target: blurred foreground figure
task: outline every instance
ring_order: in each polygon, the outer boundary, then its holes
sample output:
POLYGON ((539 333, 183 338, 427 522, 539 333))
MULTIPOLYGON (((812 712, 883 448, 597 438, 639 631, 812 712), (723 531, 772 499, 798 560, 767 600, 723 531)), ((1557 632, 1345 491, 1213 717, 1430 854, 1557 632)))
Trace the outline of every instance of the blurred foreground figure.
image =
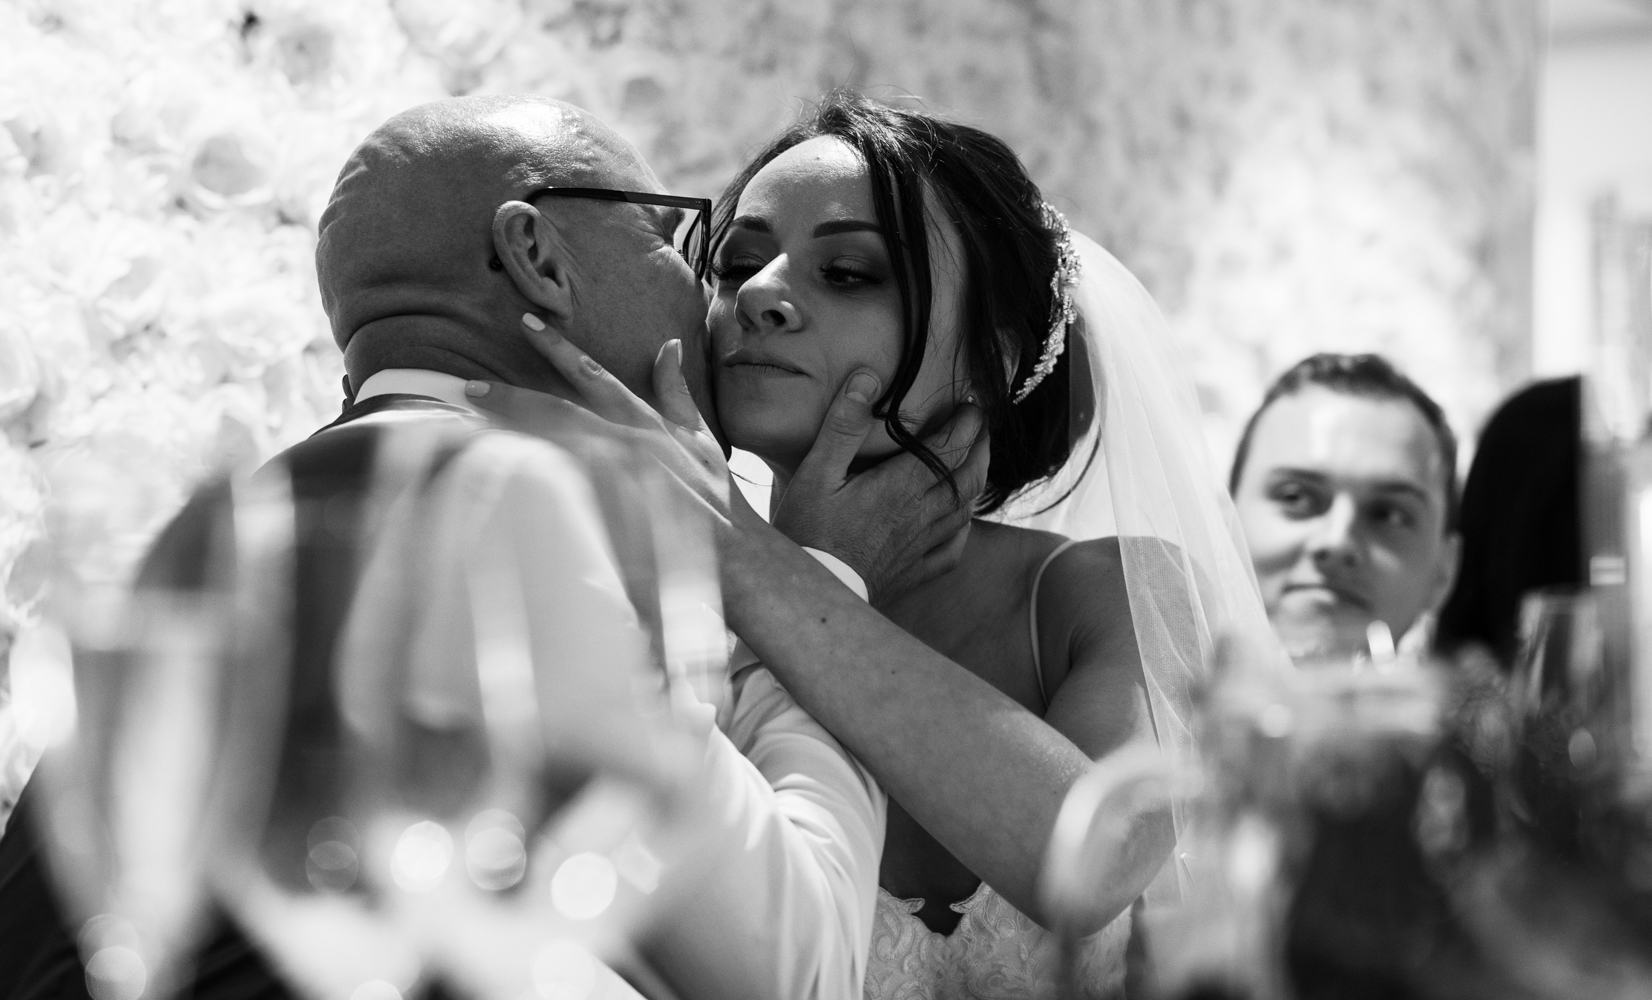
MULTIPOLYGON (((138 585, 138 611, 194 605, 186 615, 142 620, 140 653, 169 659, 211 639, 172 632, 189 621, 241 648, 223 679, 206 670, 149 704, 168 714, 96 713, 97 696, 83 697, 82 723, 117 743, 96 813, 115 842, 112 869, 198 850, 197 866, 97 873, 95 846, 83 866, 70 844, 59 873, 92 929, 80 935, 95 991, 108 947, 129 947, 157 983, 188 975, 166 961, 205 931, 184 915, 150 933, 143 916, 186 908, 192 891, 231 918, 198 961, 194 996, 287 995, 352 997, 363 983, 388 983, 403 992, 441 979, 469 996, 514 998, 548 975, 552 987, 583 976, 617 996, 628 991, 596 963, 544 972, 544 950, 565 939, 595 954, 624 952, 622 931, 639 928, 661 974, 686 996, 847 995, 855 950, 832 926, 843 900, 854 900, 855 858, 869 897, 881 819, 868 780, 762 671, 742 677, 725 735, 714 728, 709 703, 672 722, 641 610, 658 617, 663 601, 636 594, 640 548, 608 530, 672 516, 626 469, 626 455, 611 443, 570 433, 566 448, 494 429, 462 407, 426 399, 381 397, 379 404, 285 454, 255 478, 261 514, 220 486, 202 492, 161 537, 138 585), (122 803, 121 798, 190 783, 188 769, 123 789, 121 771, 194 759, 214 761, 220 773, 196 778, 201 792, 122 803), (595 877, 616 882, 593 913, 557 879, 578 878, 577 858, 593 858, 595 877), (156 845, 167 830, 122 829, 148 811, 167 811, 196 843, 156 845), (661 810, 674 834, 657 850, 626 835, 661 810), (289 545, 236 568, 259 522, 289 545), (625 904, 626 877, 636 898, 628 923, 605 935, 594 918, 625 904), (262 626, 204 620, 250 603, 273 619, 262 626), (145 758, 146 748, 196 729, 211 737, 145 758), (102 908, 109 903, 133 940, 110 938, 102 908), (240 593, 215 603, 225 572, 236 576, 240 593), (146 904, 158 877, 167 906, 146 904), (653 805, 642 810, 601 780, 653 805), (586 845, 592 823, 614 831, 586 845)), ((115 698, 142 710, 134 663, 115 698)), ((80 978, 76 962, 56 969, 63 987, 80 978)))
MULTIPOLYGON (((93 996, 165 996, 197 973, 196 995, 231 996, 250 988, 324 997, 356 995, 366 985, 403 993, 441 979, 476 997, 516 995, 533 984, 534 952, 559 939, 584 959, 583 975, 613 979, 589 954, 605 935, 571 934, 548 901, 547 880, 571 855, 566 827, 574 809, 573 792, 589 784, 621 799, 670 797, 693 781, 692 757, 666 755, 668 729, 644 713, 648 643, 627 598, 588 476, 567 450, 493 431, 466 415, 417 406, 333 429, 284 454, 248 483, 207 487, 156 543, 118 635, 76 656, 82 735, 72 759, 49 758, 39 779, 50 803, 53 869, 75 924, 93 996), (231 922, 192 971, 188 959, 210 904, 231 922), (489 946, 453 931, 494 925, 489 946), (498 930, 513 925, 540 931, 515 941, 498 930), (235 940, 244 932, 260 958, 235 940)), ((651 809, 621 808, 609 821, 624 831, 651 809)))
POLYGON ((1506 671, 1512 667, 1519 647, 1519 615, 1522 598, 1530 591, 1548 587, 1574 587, 1583 583, 1583 557, 1579 511, 1582 440, 1582 381, 1577 377, 1536 383, 1513 395, 1499 407, 1482 432, 1464 488, 1461 517, 1462 567, 1452 595, 1441 612, 1436 642, 1443 654, 1453 655, 1470 643, 1484 647, 1506 671))
POLYGON ((1347 997, 1392 998, 1521 996, 1485 969, 1454 914, 1441 871, 1486 833, 1488 803, 1472 769, 1451 749, 1444 726, 1450 696, 1441 675, 1403 658, 1379 671, 1330 662, 1290 674, 1261 674, 1240 663, 1223 664, 1206 700, 1203 731, 1207 784, 1196 810, 1199 835, 1191 848, 1198 877, 1192 901, 1154 936, 1160 995, 1172 997, 1347 997))
POLYGON ((1319 354, 1300 362, 1274 382, 1241 437, 1229 481, 1273 626, 1293 657, 1347 655, 1366 652, 1377 622, 1387 630, 1370 652, 1380 657, 1446 600, 1458 565, 1456 442, 1437 403, 1379 356, 1319 354))
POLYGON ((1498 998, 1644 997, 1652 987, 1652 946, 1646 909, 1620 875, 1616 884, 1522 836, 1507 814, 1509 737, 1506 704, 1458 670, 1403 655, 1380 663, 1321 662, 1293 673, 1260 673, 1237 661, 1219 665, 1203 703, 1201 727, 1204 782, 1189 808, 1195 833, 1184 842, 1195 876, 1188 904, 1153 927, 1149 940, 1153 975, 1150 996, 1191 999, 1296 997, 1300 1000, 1498 998))

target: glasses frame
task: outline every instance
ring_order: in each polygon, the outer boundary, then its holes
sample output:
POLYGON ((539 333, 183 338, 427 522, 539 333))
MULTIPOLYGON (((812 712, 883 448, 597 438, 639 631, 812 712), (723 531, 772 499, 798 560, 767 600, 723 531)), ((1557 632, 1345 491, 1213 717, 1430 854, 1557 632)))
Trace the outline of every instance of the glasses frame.
POLYGON ((705 282, 709 264, 710 220, 713 204, 712 199, 664 194, 598 188, 546 186, 530 191, 522 200, 528 202, 542 196, 556 196, 698 210, 700 214, 694 224, 700 231, 701 244, 696 255, 698 260, 688 258, 686 246, 677 250, 691 266, 698 280, 705 282))

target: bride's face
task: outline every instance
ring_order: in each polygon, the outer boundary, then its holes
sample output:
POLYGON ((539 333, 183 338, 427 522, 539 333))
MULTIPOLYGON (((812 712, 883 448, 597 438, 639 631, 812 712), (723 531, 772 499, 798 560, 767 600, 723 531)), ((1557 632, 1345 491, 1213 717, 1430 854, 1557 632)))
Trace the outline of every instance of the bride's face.
MULTIPOLYGON (((824 137, 803 142, 776 157, 753 177, 739 199, 732 225, 715 258, 716 293, 707 319, 714 347, 718 415, 731 444, 793 471, 812 445, 827 410, 850 375, 863 366, 879 375, 881 391, 890 385, 902 357, 902 302, 876 218, 868 174, 856 151, 836 138, 824 137)), ((955 226, 932 210, 928 237, 934 295, 925 360, 901 407, 902 419, 917 433, 943 422, 966 391, 959 355, 963 249, 955 226)), ((860 449, 863 457, 885 456, 897 448, 880 421, 860 449)))

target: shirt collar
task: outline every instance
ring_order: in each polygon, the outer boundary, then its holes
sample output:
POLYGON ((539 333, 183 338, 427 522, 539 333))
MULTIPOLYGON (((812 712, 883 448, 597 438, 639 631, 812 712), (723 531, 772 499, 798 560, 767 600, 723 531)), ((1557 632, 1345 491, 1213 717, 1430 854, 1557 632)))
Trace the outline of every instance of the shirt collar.
POLYGON ((390 394, 409 394, 429 397, 479 413, 465 393, 466 380, 449 374, 421 369, 383 369, 373 374, 364 381, 355 396, 355 401, 360 402, 375 396, 390 394))

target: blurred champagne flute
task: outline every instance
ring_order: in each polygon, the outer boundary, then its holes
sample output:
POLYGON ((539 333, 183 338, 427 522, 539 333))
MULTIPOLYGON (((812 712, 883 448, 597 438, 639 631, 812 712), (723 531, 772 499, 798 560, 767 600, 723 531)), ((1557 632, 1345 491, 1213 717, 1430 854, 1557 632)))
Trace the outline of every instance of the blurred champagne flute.
POLYGON ((172 553, 195 558, 192 567, 164 559, 150 563, 134 587, 114 573, 87 572, 88 526, 75 512, 91 503, 106 507, 117 494, 84 495, 71 489, 60 494, 55 540, 58 553, 48 617, 41 626, 72 659, 73 699, 60 740, 43 759, 38 774, 47 858, 67 915, 76 925, 89 991, 98 1000, 168 997, 189 980, 190 960, 209 922, 209 865, 230 832, 229 818, 258 774, 228 772, 222 766, 228 746, 245 737, 221 709, 241 700, 231 689, 238 678, 220 669, 235 634, 238 560, 234 541, 249 534, 234 519, 268 514, 269 496, 243 497, 243 488, 222 480, 202 492, 193 536, 172 553))
MULTIPOLYGON (((659 532, 618 541, 629 592, 650 591, 627 628, 604 628, 604 621, 554 621, 555 607, 532 606, 534 560, 554 558, 541 528, 505 513, 478 518, 460 459, 439 476, 429 473, 446 450, 464 447, 450 437, 408 429, 385 435, 370 485, 352 512, 335 506, 307 525, 301 502, 295 550, 309 584, 327 576, 352 580, 348 613, 324 662, 292 658, 293 670, 321 675, 290 680, 273 795, 218 884, 232 910, 295 986, 323 1000, 392 1000, 438 980, 482 1000, 575 1000, 636 995, 610 965, 650 983, 629 949, 665 865, 691 837, 678 799, 700 753, 665 712, 668 677, 695 672, 712 687, 724 645, 717 618, 679 608, 685 600, 716 601, 709 546, 656 548, 659 532), (564 663, 555 650, 576 631, 581 654, 564 663), (650 671, 661 657, 675 668, 650 671), (476 530, 485 521, 507 530, 476 530)), ((647 525, 648 490, 632 481, 633 524, 647 525)), ((671 523, 669 509, 652 511, 652 523, 671 523)))
POLYGON ((1600 728, 1609 721, 1601 711, 1608 692, 1601 624, 1593 594, 1571 590, 1549 589, 1531 592, 1521 601, 1520 642, 1510 686, 1516 746, 1509 803, 1518 820, 1528 825, 1543 843, 1573 857, 1578 851, 1585 790, 1596 774, 1604 751, 1610 750, 1611 733, 1600 728))

